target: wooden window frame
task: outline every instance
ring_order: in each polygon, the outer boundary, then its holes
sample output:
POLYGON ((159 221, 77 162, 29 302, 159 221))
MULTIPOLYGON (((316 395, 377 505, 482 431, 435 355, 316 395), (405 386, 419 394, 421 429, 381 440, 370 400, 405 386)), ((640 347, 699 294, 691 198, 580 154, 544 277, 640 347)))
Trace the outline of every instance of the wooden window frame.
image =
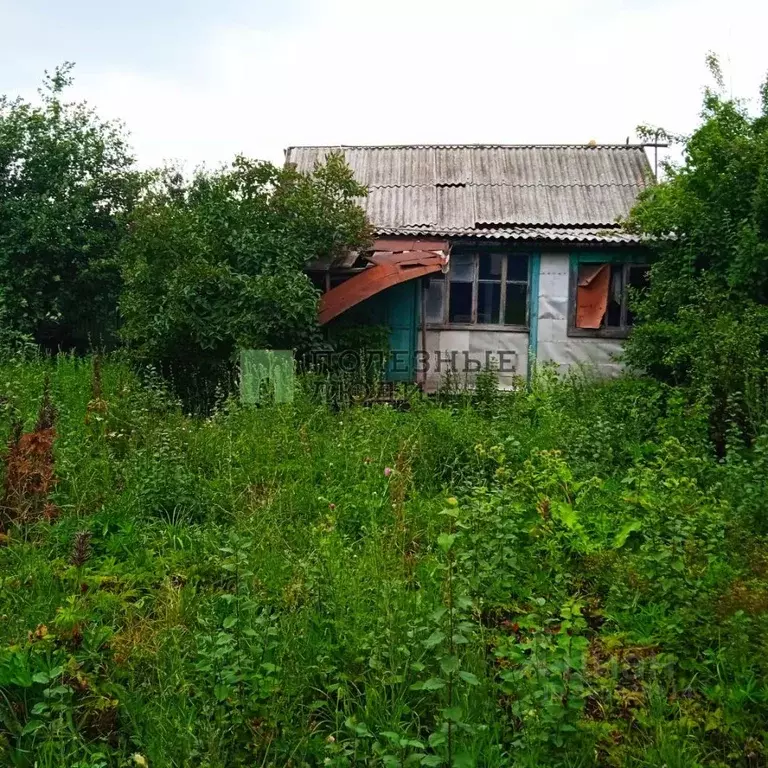
POLYGON ((571 337, 594 338, 626 339, 633 326, 627 324, 629 273, 631 268, 642 267, 650 270, 650 265, 644 260, 639 260, 636 256, 625 260, 605 256, 591 255, 587 257, 571 257, 569 275, 569 299, 567 335, 571 337), (620 326, 594 329, 580 328, 576 326, 577 297, 579 269, 583 264, 597 264, 620 265, 622 269, 622 290, 620 316, 620 326))
POLYGON ((426 322, 426 328, 430 330, 488 330, 529 333, 530 327, 531 298, 530 293, 531 284, 532 254, 528 252, 518 252, 507 250, 477 250, 459 251, 456 255, 473 256, 471 323, 450 322, 450 266, 448 273, 443 276, 443 322, 426 322), (481 282, 500 285, 501 292, 499 314, 500 319, 505 316, 506 304, 506 284, 524 285, 526 289, 526 324, 484 323, 477 321, 479 286, 481 282), (479 275, 480 257, 498 254, 503 256, 500 279, 498 281, 486 279, 480 280, 479 275), (507 280, 509 256, 517 254, 521 257, 525 257, 529 266, 526 280, 507 280))

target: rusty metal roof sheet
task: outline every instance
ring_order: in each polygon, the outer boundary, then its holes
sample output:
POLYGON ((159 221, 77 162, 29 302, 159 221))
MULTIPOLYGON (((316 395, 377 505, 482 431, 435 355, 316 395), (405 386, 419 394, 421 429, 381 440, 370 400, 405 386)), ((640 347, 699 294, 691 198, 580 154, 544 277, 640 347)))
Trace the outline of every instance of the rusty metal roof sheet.
POLYGON ((616 221, 628 214, 639 193, 653 182, 650 166, 642 145, 420 145, 356 147, 348 146, 292 147, 286 151, 286 162, 295 164, 298 170, 307 172, 333 152, 343 153, 357 180, 368 187, 368 197, 360 200, 377 232, 390 234, 425 234, 529 239, 535 236, 540 239, 592 242, 636 242, 636 238, 620 231, 616 221))

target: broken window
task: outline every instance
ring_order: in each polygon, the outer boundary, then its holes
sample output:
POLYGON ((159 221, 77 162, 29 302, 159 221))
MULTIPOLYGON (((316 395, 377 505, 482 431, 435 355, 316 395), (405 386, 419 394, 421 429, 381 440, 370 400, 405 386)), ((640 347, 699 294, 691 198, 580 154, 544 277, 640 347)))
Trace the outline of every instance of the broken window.
POLYGON ((426 290, 426 319, 428 323, 526 326, 528 313, 528 256, 524 254, 485 251, 477 253, 454 253, 451 257, 447 280, 439 276, 430 278, 426 290))
POLYGON ((573 313, 573 328, 581 330, 589 330, 599 334, 604 331, 608 335, 622 335, 627 333, 635 319, 629 307, 629 287, 640 289, 647 285, 648 265, 613 263, 590 263, 579 263, 576 275, 575 298, 575 309, 573 313))
POLYGON ((528 317, 528 287, 529 265, 527 256, 521 258, 519 254, 509 254, 507 258, 507 267, 505 275, 505 308, 504 323, 508 325, 527 325, 528 317))
POLYGON ((426 278, 426 290, 425 311, 427 323, 444 323, 445 294, 446 282, 442 273, 436 273, 426 278))
POLYGON ((500 323, 501 287, 503 260, 502 254, 489 254, 479 256, 478 265, 477 322, 487 324, 496 324, 500 323))
POLYGON ((451 258, 449 273, 450 288, 449 293, 449 322, 456 323, 471 323, 473 310, 473 290, 475 282, 475 263, 473 255, 457 255, 451 258))

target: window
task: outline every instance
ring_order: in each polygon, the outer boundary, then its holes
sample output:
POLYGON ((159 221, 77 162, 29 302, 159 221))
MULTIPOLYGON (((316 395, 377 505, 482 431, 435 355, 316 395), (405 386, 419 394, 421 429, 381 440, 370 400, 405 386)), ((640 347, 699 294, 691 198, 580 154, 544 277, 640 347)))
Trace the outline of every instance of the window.
POLYGON ((449 322, 456 323, 471 323, 473 311, 473 298, 475 279, 475 268, 474 257, 465 255, 456 257, 455 263, 451 260, 449 272, 449 322))
POLYGON ((635 319, 629 307, 629 288, 642 289, 647 285, 648 266, 644 264, 583 261, 577 263, 571 274, 571 309, 569 327, 570 335, 580 335, 622 337, 627 335, 635 319))
POLYGON ((426 322, 433 324, 526 326, 528 317, 528 256, 523 254, 498 252, 483 252, 479 253, 458 253, 451 256, 448 276, 438 275, 430 276, 426 297, 426 322))

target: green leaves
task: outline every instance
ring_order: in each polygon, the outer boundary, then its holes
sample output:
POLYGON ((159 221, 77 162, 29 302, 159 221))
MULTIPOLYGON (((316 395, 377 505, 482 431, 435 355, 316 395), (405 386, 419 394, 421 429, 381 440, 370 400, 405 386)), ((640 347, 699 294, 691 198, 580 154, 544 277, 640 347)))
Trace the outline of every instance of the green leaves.
POLYGON ((641 520, 630 520, 620 528, 615 537, 613 545, 615 549, 619 549, 623 547, 632 533, 642 530, 643 524, 641 520))
POLYGON ((224 409, 211 419, 188 418, 138 385, 130 368, 106 361, 103 385, 110 419, 131 436, 120 454, 95 455, 82 447, 90 371, 80 360, 64 359, 2 363, 4 395, 25 414, 35 413, 43 372, 52 370, 52 390, 63 415, 55 453, 63 479, 55 498, 71 515, 0 538, 0 722, 0 766, 19 755, 31 764, 65 754, 69 765, 94 768, 96 749, 107 753, 103 764, 131 762, 132 752, 146 753, 150 766, 168 754, 205 764, 287 764, 290 760, 335 766, 559 765, 565 761, 622 765, 635 757, 656 766, 661 748, 680 752, 679 765, 743 760, 746 734, 759 732, 766 720, 764 632, 768 436, 721 462, 707 449, 669 433, 692 428, 688 409, 649 381, 557 382, 500 399, 497 420, 420 401, 408 413, 379 407, 331 411, 299 400, 289 408, 224 409), (412 465, 401 459, 397 475, 410 478, 402 529, 381 492, 381 471, 415 434, 419 441, 412 465), (440 515, 447 495, 433 477, 446 444, 457 462, 462 502, 455 515, 440 515), (496 431, 518 435, 520 447, 506 440, 508 473, 472 463, 478 438, 496 445, 496 431), (87 523, 93 534, 93 555, 81 571, 68 567, 73 532, 87 523), (579 526, 594 549, 579 549, 579 526), (453 539, 446 550, 436 542, 441 531, 453 539), (614 457, 595 448, 597 435, 614 457))
POLYGON ((204 378, 216 377, 216 367, 231 362, 237 348, 293 349, 308 346, 315 332, 318 292, 304 271, 309 261, 323 256, 330 258, 364 245, 370 236, 367 221, 356 200, 365 191, 354 182, 350 169, 335 155, 311 174, 300 174, 291 168, 280 169, 268 163, 237 157, 231 165, 217 172, 197 171, 188 182, 170 169, 158 174, 152 189, 131 215, 131 234, 122 247, 124 287, 119 306, 124 320, 122 335, 145 361, 187 369, 204 378))
POLYGON ((442 658, 440 661, 440 668, 445 675, 450 675, 458 671, 460 667, 460 661, 457 655, 450 655, 442 658))
POLYGON ((459 671, 459 677, 470 685, 475 686, 479 685, 480 682, 476 675, 470 672, 464 671, 459 671))
POLYGON ((424 681, 415 683, 410 686, 411 690, 437 691, 445 687, 448 682, 442 678, 434 677, 424 681))
POLYGON ((579 519, 578 514, 571 504, 563 502, 557 502, 552 505, 552 510, 553 516, 565 525, 568 529, 573 531, 579 529, 579 519))
POLYGON ((629 218, 629 228, 647 237, 654 256, 649 291, 631 295, 631 310, 640 320, 626 344, 625 358, 631 366, 670 384, 685 385, 706 409, 715 443, 722 452, 729 418, 734 419, 748 436, 754 436, 758 424, 750 423, 749 408, 740 404, 744 393, 766 385, 768 367, 764 353, 768 337, 768 119, 752 115, 742 100, 726 97, 720 88, 706 91, 701 125, 684 141, 681 166, 666 168, 667 178, 645 192, 629 218))
POLYGON ((425 648, 429 649, 434 647, 442 642, 446 637, 445 633, 439 630, 435 630, 424 642, 425 648))
POLYGON ((71 82, 71 65, 65 65, 51 74, 38 104, 0 98, 0 303, 4 335, 12 331, 33 336, 35 340, 51 349, 74 347, 82 351, 92 344, 114 343, 120 282, 117 253, 126 234, 125 217, 133 208, 144 182, 137 171, 120 125, 102 120, 86 104, 68 103, 62 95, 71 82))
POLYGON ((228 686, 223 684, 219 684, 214 687, 214 694, 216 698, 219 702, 224 702, 231 696, 232 692, 231 688, 228 686))

